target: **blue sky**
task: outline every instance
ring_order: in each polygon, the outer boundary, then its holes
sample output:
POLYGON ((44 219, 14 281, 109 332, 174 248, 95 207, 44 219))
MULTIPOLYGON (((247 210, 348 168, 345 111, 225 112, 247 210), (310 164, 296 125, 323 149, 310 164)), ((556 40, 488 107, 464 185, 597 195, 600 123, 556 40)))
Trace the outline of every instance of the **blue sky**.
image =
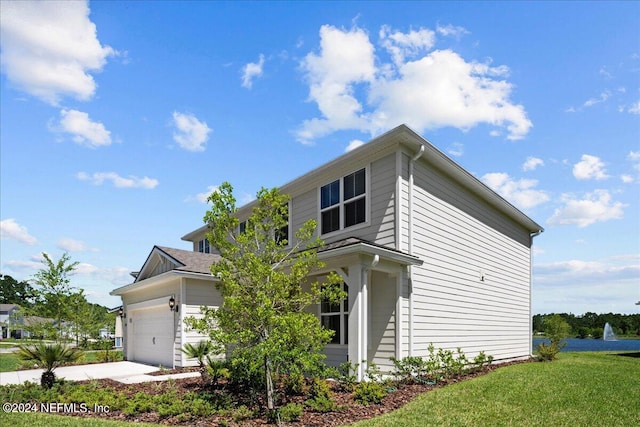
POLYGON ((59 258, 66 250, 80 264, 71 284, 84 289, 91 301, 114 307, 120 301, 108 292, 131 281, 128 273, 140 268, 154 244, 189 249, 179 237, 199 227, 207 207, 202 198, 223 181, 232 182, 240 201, 249 201, 260 187, 279 186, 404 122, 547 229, 534 243, 533 313, 639 312, 640 285, 640 2, 505 2, 501 3, 407 2, 90 2, 1 2, 0 158, 1 272, 25 281, 39 269, 42 251, 59 258))

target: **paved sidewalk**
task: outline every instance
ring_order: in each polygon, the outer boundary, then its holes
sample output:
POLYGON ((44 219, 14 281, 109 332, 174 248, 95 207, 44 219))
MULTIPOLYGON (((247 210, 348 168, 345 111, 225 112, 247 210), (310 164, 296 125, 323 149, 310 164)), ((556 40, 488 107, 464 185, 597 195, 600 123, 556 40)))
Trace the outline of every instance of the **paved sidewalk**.
MULTIPOLYGON (((54 370, 56 377, 71 381, 77 381, 108 378, 120 382, 130 384, 135 383, 194 377, 200 376, 199 372, 190 372, 157 376, 148 375, 149 373, 158 371, 159 367, 126 361, 103 363, 60 367, 54 370)), ((27 381, 39 384, 43 369, 35 369, 29 370, 6 372, 0 373, 0 385, 17 384, 21 384, 27 381)))

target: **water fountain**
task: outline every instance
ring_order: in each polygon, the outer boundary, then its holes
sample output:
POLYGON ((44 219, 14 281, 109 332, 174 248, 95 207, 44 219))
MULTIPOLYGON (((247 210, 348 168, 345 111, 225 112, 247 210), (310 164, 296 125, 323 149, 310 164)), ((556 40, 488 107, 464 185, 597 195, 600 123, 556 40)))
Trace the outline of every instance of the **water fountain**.
POLYGON ((607 322, 604 327, 603 336, 603 340, 608 341, 613 341, 617 340, 616 336, 610 324, 607 322))

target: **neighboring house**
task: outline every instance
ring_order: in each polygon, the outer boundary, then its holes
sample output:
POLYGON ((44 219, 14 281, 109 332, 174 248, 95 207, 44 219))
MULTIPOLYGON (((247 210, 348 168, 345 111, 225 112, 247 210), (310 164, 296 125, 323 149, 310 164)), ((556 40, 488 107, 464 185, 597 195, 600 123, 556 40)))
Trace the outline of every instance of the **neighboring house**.
MULTIPOLYGON (((316 309, 322 324, 336 332, 326 351, 328 364, 336 365, 348 360, 359 364, 357 378, 362 379, 368 363, 374 362, 383 370, 392 370, 390 357, 427 356, 429 344, 454 351, 460 347, 470 359, 483 350, 497 361, 526 357, 531 354, 531 261, 533 237, 542 232, 541 227, 405 125, 401 125, 364 145, 282 186, 280 191, 291 196, 289 207, 290 235, 310 218, 318 220, 318 234, 327 244, 318 254, 328 267, 318 275, 334 271, 342 276, 348 297, 343 305, 320 304, 316 309)), ((111 292, 121 296, 127 320, 124 330, 125 355, 128 359, 173 366, 193 365, 180 350, 184 344, 202 339, 197 333, 184 329, 184 317, 198 314, 200 305, 219 306, 222 301, 208 266, 218 258, 211 251, 205 236, 208 227, 204 226, 182 237, 193 244, 193 252, 155 246, 134 282, 111 292), (169 299, 176 303, 173 311, 169 309, 169 299)), ((240 222, 249 217, 253 202, 238 210, 240 222)))
POLYGON ((1 333, 0 338, 3 339, 10 338, 12 330, 23 327, 22 326, 18 315, 20 308, 17 304, 0 304, 0 319, 1 333), (20 324, 16 324, 18 320, 20 324))
POLYGON ((47 327, 53 327, 56 323, 53 319, 36 316, 24 316, 21 312, 21 307, 16 304, 0 304, 0 325, 2 329, 1 336, 2 339, 11 338, 29 338, 31 334, 30 330, 44 329, 47 327))
POLYGON ((114 340, 114 347, 117 349, 121 349, 123 346, 123 326, 124 310, 122 306, 119 306, 110 310, 109 309, 109 313, 116 313, 115 322, 114 332, 113 336, 114 340))

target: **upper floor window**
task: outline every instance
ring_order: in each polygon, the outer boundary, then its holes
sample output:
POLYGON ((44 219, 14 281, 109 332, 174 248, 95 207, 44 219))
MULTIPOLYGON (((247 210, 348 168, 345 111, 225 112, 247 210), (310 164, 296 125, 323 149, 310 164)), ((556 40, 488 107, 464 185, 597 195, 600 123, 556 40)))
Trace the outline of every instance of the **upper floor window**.
POLYGON ((210 246, 210 244, 207 238, 204 239, 199 241, 198 244, 198 252, 205 253, 211 253, 210 246))
POLYGON ((321 201, 320 205, 321 211, 321 233, 325 234, 365 222, 366 220, 366 171, 364 168, 321 187, 320 196, 321 201))

